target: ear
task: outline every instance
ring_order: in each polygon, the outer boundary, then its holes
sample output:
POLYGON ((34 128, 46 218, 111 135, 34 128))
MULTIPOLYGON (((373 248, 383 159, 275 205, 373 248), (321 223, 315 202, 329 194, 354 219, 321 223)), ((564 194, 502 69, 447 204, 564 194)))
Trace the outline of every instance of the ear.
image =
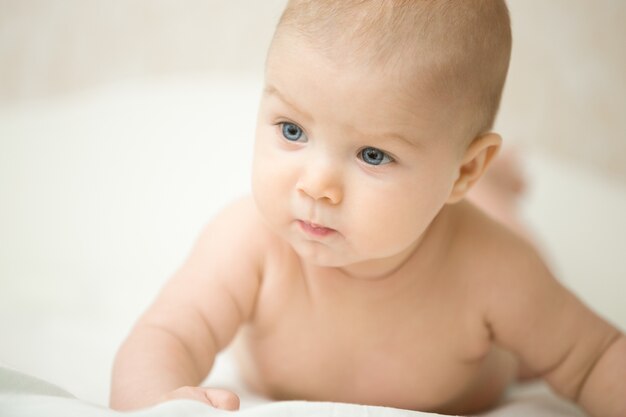
POLYGON ((480 179, 499 150, 501 146, 502 139, 497 133, 488 133, 474 139, 464 153, 460 167, 457 179, 456 179, 449 197, 446 203, 453 204, 463 199, 471 187, 480 179))

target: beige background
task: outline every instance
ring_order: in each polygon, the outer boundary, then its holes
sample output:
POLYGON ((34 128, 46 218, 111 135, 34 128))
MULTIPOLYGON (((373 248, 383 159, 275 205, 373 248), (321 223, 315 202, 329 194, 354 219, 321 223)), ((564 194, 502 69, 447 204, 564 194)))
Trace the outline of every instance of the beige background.
MULTIPOLYGON (((159 0, 0 0, 0 104, 9 106, 37 98, 54 96, 114 81, 168 75, 185 75, 215 73, 261 74, 266 45, 285 0, 190 0, 183 2, 159 0)), ((549 150, 584 164, 593 166, 621 181, 626 181, 626 46, 626 2, 619 0, 509 0, 513 20, 514 46, 511 70, 498 127, 509 141, 549 150)))

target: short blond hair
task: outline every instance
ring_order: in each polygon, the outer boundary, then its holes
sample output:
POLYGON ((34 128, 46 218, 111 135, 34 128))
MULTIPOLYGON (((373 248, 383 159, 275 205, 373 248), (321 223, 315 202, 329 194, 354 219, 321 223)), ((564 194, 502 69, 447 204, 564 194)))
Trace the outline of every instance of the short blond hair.
POLYGON ((511 34, 509 14, 504 0, 289 0, 277 27, 275 38, 286 30, 299 35, 327 54, 339 53, 352 59, 379 66, 404 65, 408 63, 411 71, 418 71, 421 89, 444 104, 456 120, 450 122, 462 125, 458 133, 469 139, 491 130, 497 114, 509 64, 511 47, 511 34), (348 45, 350 53, 336 51, 338 45, 348 45))

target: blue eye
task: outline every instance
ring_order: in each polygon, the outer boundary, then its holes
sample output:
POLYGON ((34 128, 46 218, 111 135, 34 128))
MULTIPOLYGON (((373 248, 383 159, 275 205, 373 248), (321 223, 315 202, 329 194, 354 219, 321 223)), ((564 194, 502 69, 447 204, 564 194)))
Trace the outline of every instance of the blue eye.
POLYGON ((286 122, 281 123, 282 129, 282 134, 284 138, 290 141, 295 142, 299 141, 302 138, 304 138, 304 142, 306 142, 306 137, 302 129, 298 126, 292 123, 286 122))
POLYGON ((366 163, 370 165, 377 165, 386 164, 393 161, 391 157, 384 152, 378 149, 372 147, 368 147, 363 149, 359 153, 359 158, 363 160, 366 163))

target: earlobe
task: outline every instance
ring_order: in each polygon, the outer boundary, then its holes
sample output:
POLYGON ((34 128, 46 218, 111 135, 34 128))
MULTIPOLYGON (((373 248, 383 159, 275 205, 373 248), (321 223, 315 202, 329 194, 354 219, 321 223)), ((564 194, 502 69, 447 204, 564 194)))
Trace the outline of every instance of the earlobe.
POLYGON ((472 141, 464 153, 458 174, 447 202, 448 204, 452 204, 462 200, 474 184, 481 178, 501 147, 502 140, 499 134, 493 133, 488 133, 478 137, 472 141))

